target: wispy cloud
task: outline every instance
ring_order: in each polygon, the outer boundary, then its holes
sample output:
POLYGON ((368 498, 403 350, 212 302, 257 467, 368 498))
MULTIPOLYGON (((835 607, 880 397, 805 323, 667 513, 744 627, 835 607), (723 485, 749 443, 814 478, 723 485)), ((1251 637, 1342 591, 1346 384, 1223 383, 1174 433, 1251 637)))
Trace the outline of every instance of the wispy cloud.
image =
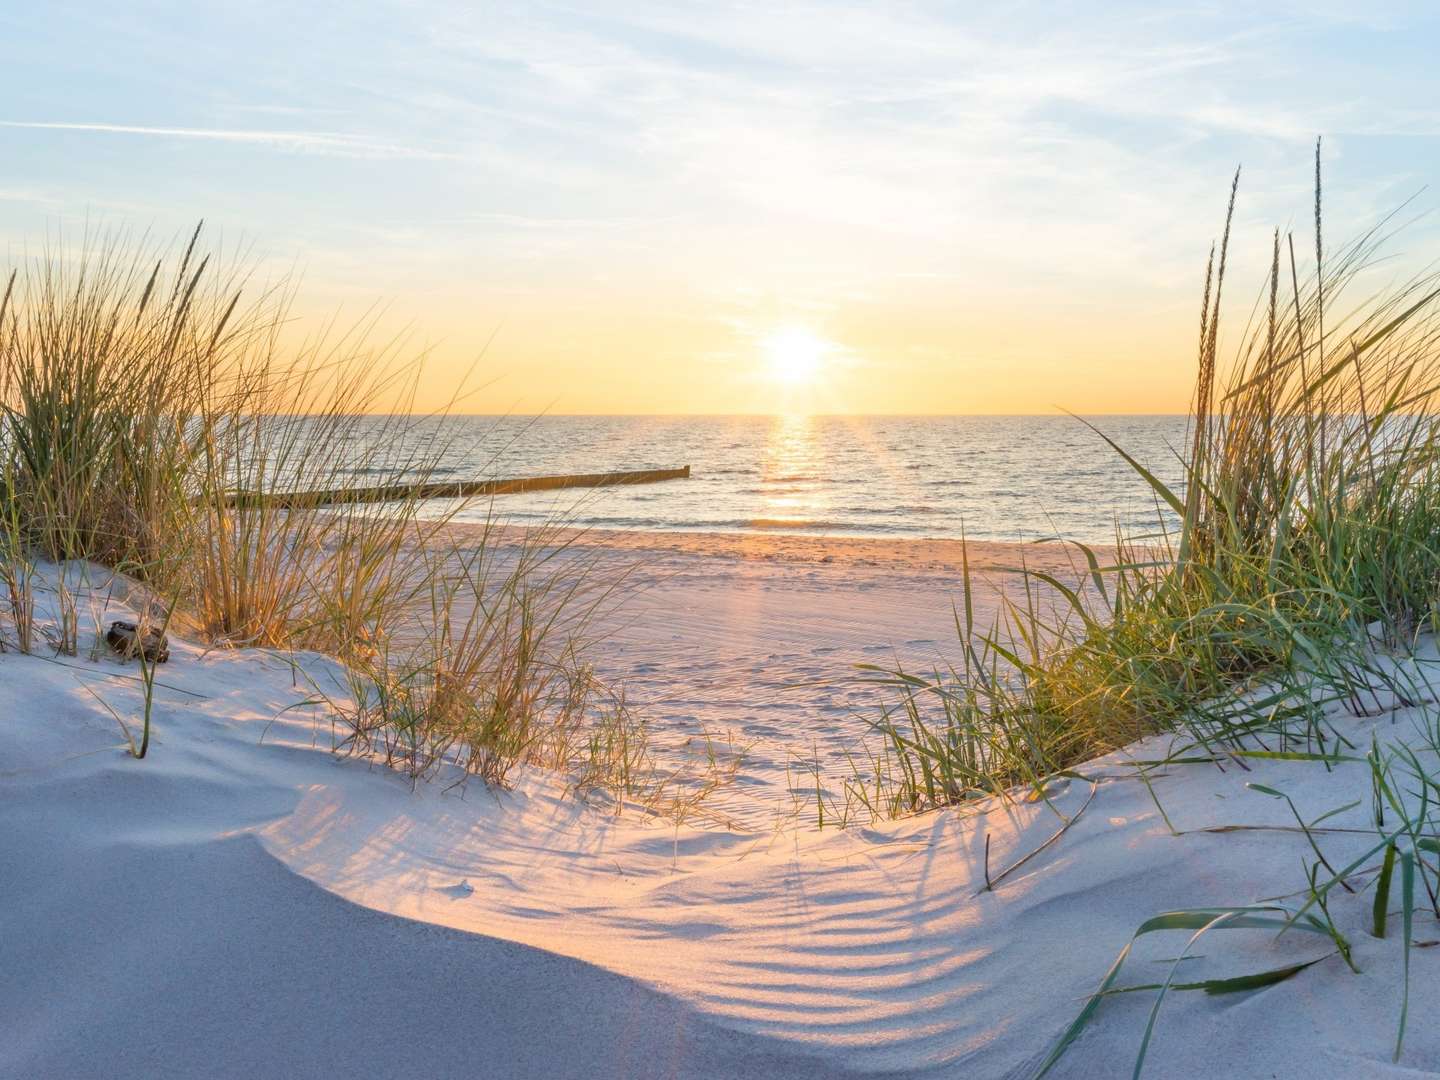
POLYGON ((639 216, 606 218, 600 217, 545 217, 500 213, 480 213, 472 215, 430 222, 432 224, 478 224, 518 230, 580 232, 618 231, 665 226, 680 219, 678 215, 650 217, 639 216))
POLYGON ((28 203, 39 206, 52 207, 60 205, 61 201, 52 194, 46 193, 37 189, 11 188, 0 187, 0 202, 28 203))
POLYGON ((391 142, 370 136, 338 132, 176 127, 93 122, 27 121, 0 121, 3 128, 108 134, 266 145, 291 150, 335 154, 354 157, 388 157, 445 158, 455 156, 448 153, 391 142))

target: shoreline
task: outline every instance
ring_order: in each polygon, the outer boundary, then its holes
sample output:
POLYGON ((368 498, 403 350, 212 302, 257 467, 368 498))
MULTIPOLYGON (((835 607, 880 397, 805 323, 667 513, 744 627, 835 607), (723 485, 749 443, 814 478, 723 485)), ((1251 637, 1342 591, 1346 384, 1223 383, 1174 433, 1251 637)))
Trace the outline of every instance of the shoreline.
MULTIPOLYGON (((999 541, 920 537, 863 537, 827 534, 567 527, 539 530, 578 549, 602 549, 618 553, 719 557, 752 561, 809 563, 840 566, 855 565, 907 572, 930 570, 960 572, 967 561, 973 573, 1012 571, 1024 566, 1051 572, 1082 566, 1083 555, 1073 542, 1056 540, 1036 541, 999 541)), ((514 543, 537 530, 530 526, 452 521, 445 523, 441 534, 478 536, 487 529, 503 543, 514 543)), ((1091 545, 1091 549, 1104 556, 1113 553, 1113 548, 1091 545)))

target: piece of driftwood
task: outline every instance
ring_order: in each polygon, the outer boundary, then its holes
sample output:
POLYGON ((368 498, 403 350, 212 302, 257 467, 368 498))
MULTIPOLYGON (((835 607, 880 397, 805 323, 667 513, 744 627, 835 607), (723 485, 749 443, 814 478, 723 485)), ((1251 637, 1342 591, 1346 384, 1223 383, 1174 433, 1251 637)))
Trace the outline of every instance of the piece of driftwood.
POLYGON ((106 633, 106 642, 115 653, 129 660, 140 654, 146 661, 154 663, 166 663, 169 658, 168 642, 164 633, 156 627, 147 627, 142 635, 136 624, 122 620, 114 620, 106 633))
POLYGON ((636 485, 690 478, 690 465, 677 468, 531 477, 523 478, 341 488, 272 493, 234 492, 226 496, 227 507, 297 509, 349 503, 386 502, 414 499, 460 498, 573 488, 636 485))

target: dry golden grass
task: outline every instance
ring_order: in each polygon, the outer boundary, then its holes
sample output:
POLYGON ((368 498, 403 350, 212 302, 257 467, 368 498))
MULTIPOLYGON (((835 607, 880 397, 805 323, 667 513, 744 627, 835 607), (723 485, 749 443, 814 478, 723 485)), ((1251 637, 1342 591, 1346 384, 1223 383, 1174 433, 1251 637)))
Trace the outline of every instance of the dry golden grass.
POLYGON ((141 581, 166 624, 218 645, 321 651, 346 664, 346 693, 324 695, 349 732, 342 746, 378 756, 418 779, 448 766, 499 784, 521 763, 567 770, 578 785, 633 794, 643 724, 620 724, 582 654, 588 622, 625 577, 571 550, 559 529, 542 529, 504 545, 486 528, 461 551, 445 541, 444 525, 464 502, 441 507, 412 496, 383 504, 283 507, 234 495, 354 486, 427 484, 462 429, 445 415, 415 416, 414 391, 424 358, 407 358, 403 341, 378 339, 373 317, 348 328, 329 322, 303 338, 293 324, 290 283, 262 283, 252 271, 206 251, 198 228, 173 255, 122 236, 85 237, 77 254, 57 241, 7 276, 0 297, 0 580, 13 643, 28 652, 35 644, 30 574, 35 560, 89 559, 141 581))

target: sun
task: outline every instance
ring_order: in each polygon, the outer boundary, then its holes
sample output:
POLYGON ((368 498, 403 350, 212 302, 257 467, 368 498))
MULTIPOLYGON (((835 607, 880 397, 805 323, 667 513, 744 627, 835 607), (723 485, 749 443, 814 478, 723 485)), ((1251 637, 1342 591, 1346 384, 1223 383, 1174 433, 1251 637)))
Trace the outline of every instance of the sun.
POLYGON ((776 329, 761 340, 761 348, 771 377, 782 383, 796 385, 810 381, 821 371, 827 358, 834 351, 834 345, 802 327, 790 326, 776 329))

